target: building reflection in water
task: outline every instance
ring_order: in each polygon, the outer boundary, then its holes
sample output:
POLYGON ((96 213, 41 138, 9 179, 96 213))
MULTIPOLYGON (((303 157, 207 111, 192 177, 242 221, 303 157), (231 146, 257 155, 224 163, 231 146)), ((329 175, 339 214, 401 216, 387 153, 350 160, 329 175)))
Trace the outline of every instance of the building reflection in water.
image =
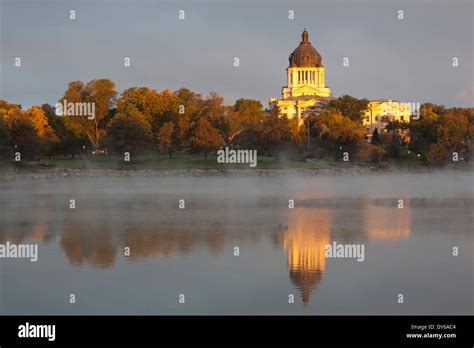
POLYGON ((283 243, 284 249, 287 254, 287 261, 289 276, 292 282, 301 294, 304 305, 307 306, 312 292, 321 281, 325 265, 325 246, 330 243, 330 234, 331 210, 326 208, 296 208, 290 211, 288 218, 287 230, 283 236, 283 243))
POLYGON ((398 208, 398 200, 390 199, 371 199, 365 207, 364 212, 364 229, 365 233, 369 239, 388 240, 394 241, 397 240, 405 240, 410 238, 411 224, 411 204, 410 199, 403 199, 403 208, 398 208))
POLYGON ((397 200, 392 198, 382 199, 346 199, 323 197, 316 199, 306 197, 298 201, 299 207, 288 211, 288 223, 284 225, 283 244, 286 255, 290 280, 299 291, 304 305, 308 305, 311 294, 322 280, 325 267, 325 246, 335 241, 339 243, 366 243, 367 238, 377 240, 401 240, 410 238, 411 220, 411 208, 410 199, 404 199, 404 208, 398 209, 397 200))
POLYGON ((107 201, 101 200, 87 203, 87 209, 72 211, 66 208, 60 209, 50 196, 40 196, 32 205, 30 218, 20 225, 22 211, 13 211, 10 219, 0 222, 0 242, 10 241, 18 243, 29 238, 36 241, 45 241, 53 230, 60 231, 59 243, 71 265, 81 267, 86 265, 102 268, 112 267, 123 252, 124 247, 130 247, 131 253, 128 259, 133 262, 161 255, 167 258, 174 254, 185 254, 205 244, 213 255, 221 254, 226 243, 255 243, 271 225, 275 226, 282 213, 286 215, 285 227, 273 236, 273 242, 286 254, 289 277, 292 283, 299 292, 305 306, 309 305, 310 297, 322 280, 325 269, 325 246, 333 241, 340 243, 359 243, 367 240, 398 240, 409 239, 412 221, 411 199, 404 199, 404 209, 398 209, 396 198, 354 198, 350 199, 315 196, 308 192, 308 196, 299 198, 295 209, 280 210, 279 206, 257 206, 247 211, 237 204, 231 207, 217 207, 218 214, 203 214, 203 210, 193 210, 179 215, 171 208, 161 209, 159 215, 153 215, 146 205, 133 209, 128 206, 109 205, 107 201), (246 223, 242 224, 241 216, 246 215, 246 223))

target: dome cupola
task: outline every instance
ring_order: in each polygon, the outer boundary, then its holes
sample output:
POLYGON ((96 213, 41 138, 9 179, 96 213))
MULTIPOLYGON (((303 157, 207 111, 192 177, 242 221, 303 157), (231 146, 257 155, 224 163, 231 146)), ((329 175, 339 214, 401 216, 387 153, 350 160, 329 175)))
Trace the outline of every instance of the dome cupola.
POLYGON ((322 67, 322 60, 321 56, 317 51, 311 44, 309 40, 309 34, 305 28, 302 34, 302 40, 297 48, 293 51, 289 57, 289 67, 322 67))

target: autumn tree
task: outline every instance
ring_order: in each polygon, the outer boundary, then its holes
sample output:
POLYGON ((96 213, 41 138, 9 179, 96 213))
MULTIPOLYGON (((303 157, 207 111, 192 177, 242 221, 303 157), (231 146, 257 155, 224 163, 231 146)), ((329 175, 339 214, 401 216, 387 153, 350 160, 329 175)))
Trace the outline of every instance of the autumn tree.
POLYGON ((204 153, 204 158, 207 159, 208 153, 216 150, 223 144, 223 140, 219 130, 213 127, 207 119, 203 117, 198 120, 195 128, 194 133, 191 144, 194 152, 204 153))
POLYGON ((68 84, 68 88, 60 102, 65 101, 75 103, 80 103, 85 102, 90 103, 94 103, 95 107, 95 116, 92 120, 85 116, 80 115, 68 116, 64 116, 65 123, 70 128, 74 129, 76 134, 79 133, 86 135, 98 155, 99 152, 100 142, 105 133, 106 122, 106 118, 115 103, 116 95, 115 83, 108 79, 97 79, 91 81, 85 85, 80 81, 74 81, 68 84))
POLYGON ((31 121, 39 137, 40 141, 41 153, 50 157, 53 155, 55 147, 59 140, 59 139, 50 124, 43 109, 36 106, 33 106, 25 112, 25 116, 31 121))
POLYGON ((230 121, 228 115, 228 107, 224 105, 224 98, 216 92, 211 92, 208 97, 202 100, 199 107, 199 111, 197 115, 197 119, 204 118, 210 123, 212 127, 218 130, 222 139, 226 139, 229 137, 231 130, 230 121))
POLYGON ((144 110, 145 116, 151 127, 153 134, 156 134, 164 123, 169 121, 173 122, 176 121, 178 113, 178 104, 179 106, 178 97, 173 92, 168 89, 166 89, 159 93, 153 90, 147 92, 144 97, 144 110))
POLYGON ((360 141, 354 149, 354 158, 359 161, 364 162, 370 162, 379 164, 387 158, 387 153, 385 149, 381 145, 377 144, 369 144, 364 141, 360 141))
POLYGON ((150 92, 150 89, 146 87, 132 87, 123 91, 117 101, 117 112, 124 115, 130 115, 139 113, 145 116, 145 95, 150 92))
POLYGON ((183 87, 176 91, 175 94, 178 99, 178 111, 177 120, 175 123, 175 132, 179 148, 185 148, 189 147, 192 135, 191 132, 198 118, 199 109, 202 102, 202 95, 195 93, 188 89, 183 87))
POLYGON ((174 131, 174 127, 175 129, 173 122, 165 122, 158 132, 156 136, 159 147, 161 151, 167 151, 171 160, 173 152, 176 142, 174 131))
POLYGON ((0 159, 10 159, 11 157, 10 135, 8 130, 7 127, 4 117, 0 116, 0 159))

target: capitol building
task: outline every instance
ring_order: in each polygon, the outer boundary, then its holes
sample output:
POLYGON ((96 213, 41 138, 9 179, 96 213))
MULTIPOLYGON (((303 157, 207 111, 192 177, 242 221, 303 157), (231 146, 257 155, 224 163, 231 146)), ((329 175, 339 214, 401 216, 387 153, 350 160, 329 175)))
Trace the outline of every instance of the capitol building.
MULTIPOLYGON (((277 114, 281 117, 285 116, 289 119, 296 118, 299 126, 303 125, 305 116, 309 114, 318 114, 328 105, 331 100, 335 99, 331 94, 330 88, 326 85, 325 76, 325 70, 320 53, 314 48, 309 40, 309 36, 308 32, 305 28, 301 35, 301 41, 298 46, 289 56, 289 65, 287 69, 287 85, 282 88, 282 98, 270 98, 269 103, 270 109, 277 110, 277 114)), ((391 121, 409 122, 411 113, 410 104, 388 99, 374 100, 369 102, 368 109, 364 111, 363 124, 369 137, 376 128, 379 132, 384 131, 386 125, 391 121)))
POLYGON ((311 44, 307 30, 305 29, 302 34, 302 39, 298 47, 293 51, 289 57, 289 65, 287 69, 287 86, 283 87, 282 92, 283 98, 270 98, 270 109, 277 108, 279 117, 285 115, 290 119, 297 118, 299 126, 303 121, 304 114, 310 111, 320 111, 322 107, 327 106, 328 102, 334 98, 330 96, 330 88, 325 85, 325 74, 321 56, 315 48, 311 44))

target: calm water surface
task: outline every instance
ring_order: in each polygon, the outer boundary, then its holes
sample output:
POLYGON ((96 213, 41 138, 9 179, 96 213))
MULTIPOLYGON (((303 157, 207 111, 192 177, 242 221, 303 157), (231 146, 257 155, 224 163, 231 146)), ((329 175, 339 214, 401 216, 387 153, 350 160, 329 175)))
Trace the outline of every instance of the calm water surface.
POLYGON ((37 263, 24 259, 0 259, 0 313, 11 314, 473 314, 473 222, 474 192, 472 174, 444 174, 296 177, 118 178, 79 178, 19 181, 0 184, 0 243, 39 243, 39 258, 37 263), (365 245, 365 260, 325 258, 324 247, 333 242, 350 244, 361 243, 365 245), (404 294, 405 303, 397 304, 397 294, 404 294), (76 199, 76 209, 69 209, 69 199, 76 199), (69 294, 76 294, 76 304, 69 304, 69 294), (295 200, 295 209, 288 209, 288 199, 295 200), (185 209, 178 209, 179 199, 185 199, 185 209), (185 305, 178 302, 179 294, 185 294, 185 305), (459 256, 452 256, 453 247, 459 247, 459 256), (397 207, 399 198, 404 200, 403 210, 397 207), (240 256, 234 256, 234 247, 239 247, 240 256), (130 248, 130 256, 123 256, 126 247, 130 248), (287 301, 292 293, 295 299, 294 304, 287 301))

